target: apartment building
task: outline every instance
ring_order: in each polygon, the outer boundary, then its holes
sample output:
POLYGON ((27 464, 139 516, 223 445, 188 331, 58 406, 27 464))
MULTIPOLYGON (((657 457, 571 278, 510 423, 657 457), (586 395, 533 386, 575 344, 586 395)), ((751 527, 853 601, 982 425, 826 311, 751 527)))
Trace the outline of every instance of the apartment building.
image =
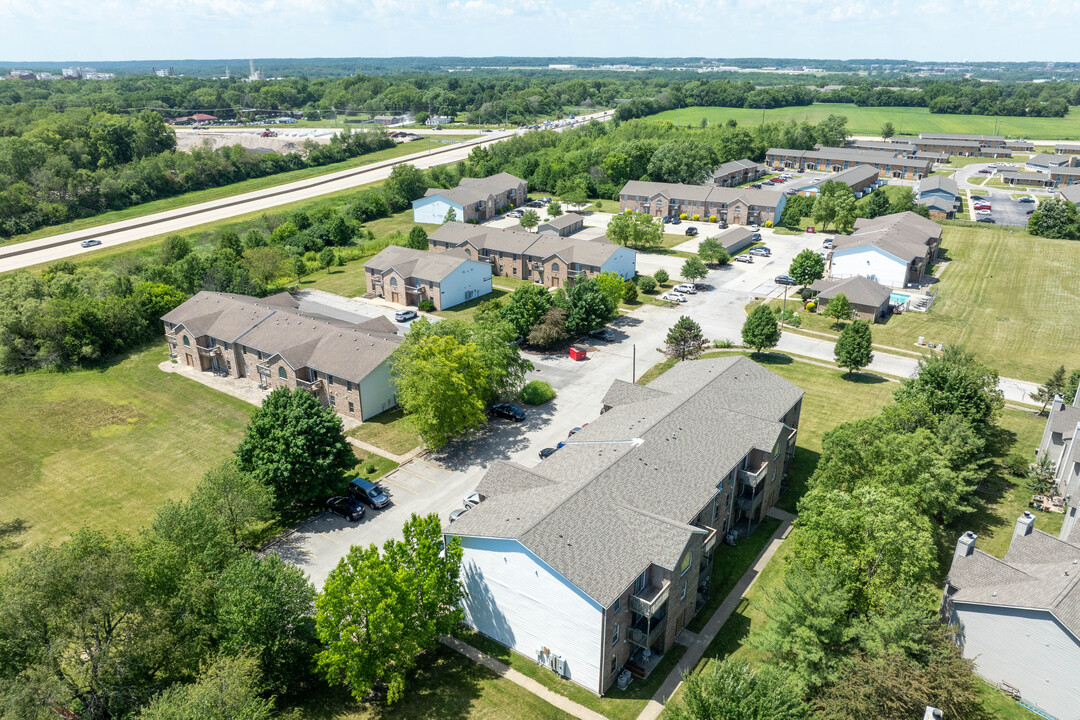
POLYGON ((1080 183, 1080 167, 1053 167, 1049 169, 1050 185, 1056 187, 1066 186, 1080 183))
POLYGON ((472 259, 457 250, 438 253, 391 245, 364 264, 367 293, 403 305, 416 306, 427 299, 433 302, 436 310, 443 310, 492 292, 492 271, 489 263, 472 259))
POLYGON ((452 209, 458 222, 483 222, 497 215, 502 209, 516 207, 526 202, 528 189, 527 182, 508 173, 500 173, 484 178, 462 178, 456 188, 448 189, 430 188, 423 197, 412 202, 415 223, 442 224, 452 209))
POLYGON ((1005 184, 1020 186, 1045 187, 1051 185, 1051 178, 1049 174, 1045 172, 1035 172, 1005 171, 999 173, 999 177, 1005 184))
POLYGON ((924 152, 951 155, 977 157, 1002 158, 1011 157, 1011 150, 1003 146, 989 146, 980 141, 972 139, 926 138, 921 138, 909 140, 908 144, 913 145, 918 152, 924 152))
POLYGON ((920 133, 919 139, 955 141, 973 141, 979 143, 981 146, 991 148, 1003 148, 1007 147, 1007 141, 1003 136, 991 135, 963 134, 941 133, 920 133))
POLYGON ((850 235, 840 235, 835 238, 829 266, 829 276, 834 279, 843 279, 861 275, 888 287, 901 288, 922 282, 923 275, 936 257, 942 234, 941 226, 910 211, 869 219, 857 219, 850 235))
POLYGON ((1055 143, 1054 148, 1055 154, 1073 156, 1080 155, 1080 144, 1060 143, 1055 143))
POLYGON ((796 194, 807 196, 817 195, 821 185, 830 182, 841 182, 849 186, 857 198, 861 198, 865 194, 870 192, 886 183, 880 176, 878 168, 866 165, 859 165, 822 178, 818 177, 809 178, 805 176, 799 183, 789 186, 789 190, 794 190, 796 194))
POLYGON ((1066 404, 1062 396, 1056 396, 1050 406, 1047 421, 1037 454, 1038 458, 1047 457, 1053 465, 1056 487, 1056 494, 1066 499, 1065 517, 1060 533, 1060 537, 1080 544, 1080 452, 1080 391, 1071 404, 1066 404))
POLYGON ((636 273, 636 251, 612 243, 605 237, 588 240, 562 236, 551 233, 533 233, 518 229, 504 229, 459 223, 447 223, 429 235, 429 250, 436 253, 454 250, 470 258, 489 264, 493 275, 526 279, 550 287, 563 287, 578 277, 594 277, 604 271, 614 272, 625 279, 632 279, 636 273))
POLYGON ((1046 172, 1055 168, 1072 166, 1073 158, 1068 156, 1044 154, 1037 154, 1030 157, 1025 163, 1026 167, 1034 170, 1046 172))
POLYGON ((714 172, 712 178, 712 184, 722 187, 732 187, 757 180, 767 172, 767 168, 760 164, 747 159, 724 162, 714 172))
POLYGON ((226 377, 250 379, 266 389, 301 388, 312 393, 326 406, 332 406, 337 413, 364 421, 396 405, 395 392, 390 380, 388 357, 402 342, 393 323, 383 316, 355 324, 299 310, 298 302, 287 292, 261 299, 242 295, 204 291, 199 293, 162 317, 170 357, 185 365, 226 377))
POLYGON ((775 501, 794 452, 803 391, 745 357, 682 362, 645 387, 617 380, 604 396, 604 413, 533 469, 505 461, 493 462, 477 488, 483 500, 446 528, 444 534, 462 541, 465 621, 484 635, 555 670, 559 675, 602 696, 625 668, 642 678, 656 666, 703 603, 716 545, 728 531, 758 522, 775 501))
POLYGON ((928 206, 931 218, 940 219, 952 219, 961 206, 961 196, 956 182, 953 178, 939 175, 933 175, 919 181, 914 187, 914 191, 919 203, 928 206))
POLYGON ((630 211, 647 213, 655 217, 678 216, 684 213, 689 217, 696 215, 702 218, 716 217, 718 221, 739 225, 748 224, 763 224, 768 221, 779 222, 787 198, 783 193, 773 190, 749 188, 728 188, 711 186, 637 181, 630 181, 620 190, 620 212, 630 211))
POLYGON ((1034 152, 1034 143, 1026 140, 1007 140, 1005 146, 1006 148, 1014 152, 1034 152))
POLYGON ((1071 202, 1079 207, 1080 207, 1080 185, 1068 185, 1058 189, 1056 194, 1059 199, 1071 202))
POLYGON ((933 164, 930 160, 900 157, 894 152, 820 147, 814 150, 802 150, 771 148, 766 152, 766 164, 776 168, 838 172, 860 165, 875 167, 883 177, 896 178, 919 179, 932 173, 933 164))
POLYGON ((893 152, 899 157, 921 159, 927 159, 935 163, 947 163, 951 160, 948 152, 933 152, 920 150, 915 144, 908 139, 894 139, 887 141, 875 141, 849 140, 844 147, 860 150, 866 150, 882 152, 893 152))

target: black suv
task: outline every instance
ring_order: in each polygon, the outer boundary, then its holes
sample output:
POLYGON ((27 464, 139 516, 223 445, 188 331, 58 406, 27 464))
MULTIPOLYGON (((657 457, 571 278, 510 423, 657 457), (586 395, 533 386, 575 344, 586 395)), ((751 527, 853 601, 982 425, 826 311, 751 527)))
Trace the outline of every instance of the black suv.
POLYGON ((522 421, 526 418, 525 412, 510 403, 500 403, 492 406, 489 411, 490 414, 497 417, 518 422, 522 421))
POLYGON ((329 499, 327 503, 327 509, 331 512, 342 517, 348 521, 357 521, 363 518, 365 511, 364 506, 357 500, 351 497, 341 496, 336 496, 329 499))

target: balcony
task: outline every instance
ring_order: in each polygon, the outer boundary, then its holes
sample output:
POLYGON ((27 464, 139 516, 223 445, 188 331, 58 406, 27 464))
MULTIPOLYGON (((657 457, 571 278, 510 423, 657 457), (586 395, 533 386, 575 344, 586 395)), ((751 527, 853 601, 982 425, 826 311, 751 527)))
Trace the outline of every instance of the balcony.
POLYGON ((704 529, 708 531, 708 533, 703 542, 703 548, 704 554, 709 554, 715 549, 718 539, 718 530, 704 525, 704 529))
POLYGON ((640 620, 630 626, 628 639, 633 644, 646 649, 650 648, 663 636, 666 629, 666 615, 658 619, 651 622, 647 620, 640 620))
POLYGON ((746 470, 742 469, 738 470, 738 478, 741 483, 755 487, 764 479, 768 467, 767 463, 763 463, 759 468, 746 470))
POLYGON ((310 392, 315 392, 322 387, 323 380, 319 379, 312 381, 306 381, 296 378, 295 382, 297 387, 307 390, 310 392))
POLYGON ((638 592, 634 593, 630 598, 630 609, 640 615, 650 618, 659 613, 664 607, 669 595, 670 579, 665 579, 659 587, 651 585, 638 592))
POLYGON ((210 347, 203 346, 196 344, 196 347, 199 353, 204 355, 211 356, 215 355, 220 356, 222 355, 222 351, 220 347, 216 345, 208 346, 210 347))
POLYGON ((270 376, 270 366, 266 363, 260 363, 255 366, 258 374, 265 376, 270 376))

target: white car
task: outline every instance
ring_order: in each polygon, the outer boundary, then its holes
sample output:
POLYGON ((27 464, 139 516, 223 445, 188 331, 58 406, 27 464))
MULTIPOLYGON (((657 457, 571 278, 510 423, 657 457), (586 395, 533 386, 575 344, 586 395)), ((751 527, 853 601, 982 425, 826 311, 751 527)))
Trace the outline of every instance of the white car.
POLYGON ((669 292, 662 295, 660 299, 671 302, 682 303, 688 302, 687 301, 686 297, 678 293, 673 292, 669 292))
POLYGON ((975 214, 980 215, 987 216, 992 214, 992 210, 987 210, 983 209, 985 210, 977 210, 975 214))
POLYGON ((753 263, 753 257, 748 254, 740 254, 742 255, 737 255, 733 257, 734 262, 735 261, 747 263, 753 263))
POLYGON ((681 293, 690 294, 696 294, 697 291, 694 285, 684 283, 674 287, 674 291, 681 293))

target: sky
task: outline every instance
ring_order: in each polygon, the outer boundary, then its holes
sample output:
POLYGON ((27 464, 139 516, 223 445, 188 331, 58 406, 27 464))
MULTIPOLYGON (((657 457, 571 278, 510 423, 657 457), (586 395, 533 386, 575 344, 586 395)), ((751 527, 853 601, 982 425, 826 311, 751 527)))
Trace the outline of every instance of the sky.
POLYGON ((1080 61, 1080 43, 1068 41, 1080 30, 1080 2, 1073 0, 0 0, 0 57, 8 61, 98 61, 267 57, 520 56, 562 56, 887 58, 946 61, 1080 61), (1036 39, 1055 37, 1062 42, 1042 43, 1036 39))

